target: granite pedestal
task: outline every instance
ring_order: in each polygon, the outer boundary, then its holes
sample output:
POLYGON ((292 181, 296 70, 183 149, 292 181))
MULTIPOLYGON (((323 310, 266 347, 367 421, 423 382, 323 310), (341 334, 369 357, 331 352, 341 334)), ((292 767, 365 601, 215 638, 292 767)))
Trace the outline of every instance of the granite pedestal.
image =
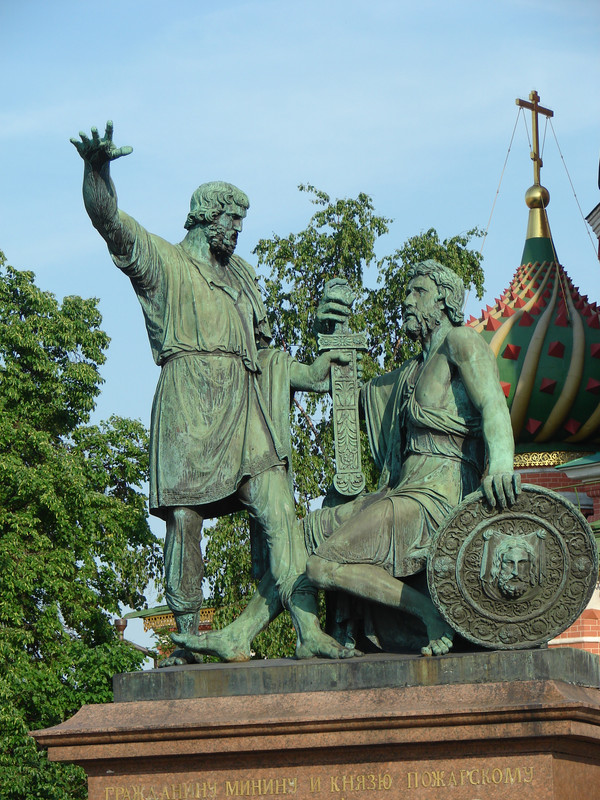
POLYGON ((290 795, 300 800, 409 798, 413 800, 580 800, 600 800, 600 660, 586 651, 564 649, 460 654, 428 659, 411 656, 370 656, 342 662, 285 660, 226 665, 200 665, 116 676, 114 704, 83 707, 73 718, 59 726, 33 734, 53 760, 78 762, 89 775, 89 800, 187 800, 192 798, 267 797, 290 795))

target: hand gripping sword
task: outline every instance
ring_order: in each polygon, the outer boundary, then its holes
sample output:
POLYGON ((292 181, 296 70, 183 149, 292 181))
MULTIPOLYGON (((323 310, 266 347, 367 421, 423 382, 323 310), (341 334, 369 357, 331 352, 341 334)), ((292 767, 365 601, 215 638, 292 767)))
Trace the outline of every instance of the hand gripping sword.
MULTIPOLYGON (((357 351, 367 349, 367 340, 365 332, 355 333, 350 331, 347 321, 335 323, 333 332, 329 334, 318 333, 318 351, 341 350, 350 356, 350 362, 346 365, 332 363, 331 372, 336 470, 333 480, 334 487, 341 495, 351 497, 358 495, 365 486, 365 479, 361 467, 361 458, 359 416, 359 386, 357 374, 357 351)), ((351 306, 355 298, 349 286, 344 288, 347 306, 351 306)))

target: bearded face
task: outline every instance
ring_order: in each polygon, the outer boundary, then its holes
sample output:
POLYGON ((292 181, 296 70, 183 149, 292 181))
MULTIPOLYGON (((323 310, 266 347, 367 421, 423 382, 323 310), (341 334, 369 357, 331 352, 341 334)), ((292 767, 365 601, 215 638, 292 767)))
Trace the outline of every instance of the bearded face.
POLYGON ((504 596, 510 599, 515 599, 521 597, 530 587, 531 583, 529 575, 531 564, 531 559, 530 555, 524 548, 518 547, 510 547, 502 556, 499 575, 498 576, 498 589, 504 596))
POLYGON ((238 232, 234 230, 228 230, 220 224, 220 218, 218 220, 208 225, 206 229, 207 240, 211 251, 215 256, 219 263, 226 264, 233 253, 237 244, 238 232))
POLYGON ((418 275, 408 284, 408 292, 402 307, 403 328, 408 337, 416 341, 425 341, 440 323, 443 316, 443 304, 437 284, 429 277, 425 275, 418 275))
POLYGON ((207 225, 205 229, 207 240, 212 253, 220 264, 226 265, 234 252, 237 244, 238 235, 242 228, 242 222, 245 215, 245 209, 236 207, 232 207, 227 209, 222 213, 212 222, 207 225))

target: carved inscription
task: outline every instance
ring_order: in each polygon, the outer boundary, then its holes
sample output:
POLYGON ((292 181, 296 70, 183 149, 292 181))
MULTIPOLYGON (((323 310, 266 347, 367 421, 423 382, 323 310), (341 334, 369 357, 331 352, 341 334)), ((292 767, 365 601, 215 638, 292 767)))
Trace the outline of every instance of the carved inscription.
POLYGON ((298 785, 298 780, 295 776, 294 778, 269 778, 225 781, 225 797, 243 797, 293 795, 297 793, 298 785))
POLYGON ((394 781, 390 773, 345 773, 341 772, 323 777, 292 777, 226 778, 222 780, 176 782, 155 786, 136 785, 128 786, 109 786, 104 789, 103 800, 195 800, 218 797, 277 797, 285 795, 297 795, 300 789, 305 793, 324 795, 335 795, 341 800, 346 794, 386 792, 392 788, 394 781))
POLYGON ((135 785, 129 786, 107 786, 104 790, 104 800, 198 800, 206 798, 213 798, 219 796, 218 787, 216 781, 189 781, 185 782, 174 782, 160 786, 135 785))
POLYGON ((367 798, 407 796, 415 800, 444 798, 450 800, 454 796, 453 789, 478 787, 479 797, 496 797, 493 787, 508 786, 520 787, 519 791, 526 793, 528 786, 534 783, 534 766, 522 764, 503 765, 496 759, 491 764, 471 762, 468 767, 408 769, 398 765, 391 765, 388 771, 333 771, 315 775, 298 774, 273 777, 229 777, 148 784, 137 784, 118 786, 103 786, 102 794, 91 793, 90 798, 106 800, 205 800, 209 798, 270 798, 286 796, 301 798, 340 800, 367 798), (431 790, 438 790, 434 796, 431 790))
POLYGON ((407 773, 406 789, 431 788, 442 788, 464 786, 480 786, 504 784, 532 784, 534 771, 532 767, 498 768, 477 767, 472 769, 415 771, 407 773))
POLYGON ((350 774, 338 776, 330 776, 329 787, 331 792, 336 793, 359 792, 388 791, 393 786, 393 779, 388 772, 381 774, 372 773, 355 775, 350 774))

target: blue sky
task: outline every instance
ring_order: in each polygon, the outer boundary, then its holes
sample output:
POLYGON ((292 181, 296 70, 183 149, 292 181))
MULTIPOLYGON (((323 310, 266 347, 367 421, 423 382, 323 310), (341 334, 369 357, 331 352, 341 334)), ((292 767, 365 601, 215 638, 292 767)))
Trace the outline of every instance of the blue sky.
MULTIPOLYGON (((379 242, 379 255, 390 253, 408 237, 434 226, 443 238, 487 223, 517 115, 516 99, 536 88, 544 105, 554 109, 554 130, 585 216, 600 200, 596 181, 600 142, 599 74, 600 4, 586 0, 457 0, 453 2, 390 0, 306 0, 299 2, 267 0, 176 1, 106 0, 100 4, 55 0, 5 0, 0 7, 1 54, 0 161, 0 247, 14 267, 34 270, 39 285, 61 298, 68 293, 99 297, 105 328, 112 338, 97 419, 114 413, 148 420, 158 370, 151 360, 140 309, 127 280, 113 267, 104 244, 85 215, 80 194, 82 163, 68 138, 113 118, 117 144, 133 146, 135 152, 112 167, 121 206, 152 231, 172 241, 180 241, 191 193, 200 182, 227 179, 246 191, 252 203, 237 249, 249 261, 258 238, 303 228, 313 208, 296 187, 307 181, 335 196, 372 195, 377 212, 394 219, 390 233, 379 242)), ((533 179, 526 127, 520 120, 484 250, 487 301, 507 285, 520 261, 528 214, 522 197, 533 179)), ((547 129, 542 180, 551 193, 549 219, 559 257, 580 290, 600 301, 600 269, 551 132, 547 129)), ((476 313, 482 304, 471 300, 467 311, 476 313)))

